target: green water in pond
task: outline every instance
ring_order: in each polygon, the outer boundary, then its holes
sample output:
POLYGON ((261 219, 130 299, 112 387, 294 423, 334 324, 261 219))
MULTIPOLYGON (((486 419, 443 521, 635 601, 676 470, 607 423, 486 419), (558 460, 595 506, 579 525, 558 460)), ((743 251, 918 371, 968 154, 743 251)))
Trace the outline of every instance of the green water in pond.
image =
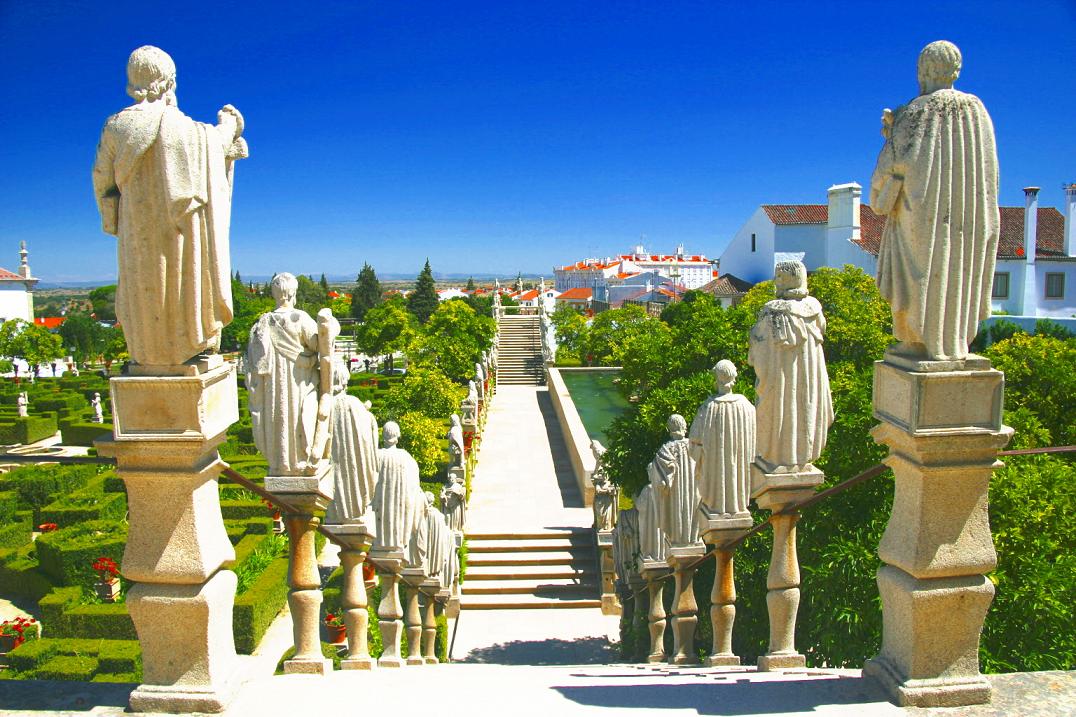
POLYGON ((629 403, 620 393, 614 381, 619 372, 615 371, 562 371, 561 375, 589 437, 601 441, 605 446, 609 444, 607 432, 614 420, 628 409, 629 403))

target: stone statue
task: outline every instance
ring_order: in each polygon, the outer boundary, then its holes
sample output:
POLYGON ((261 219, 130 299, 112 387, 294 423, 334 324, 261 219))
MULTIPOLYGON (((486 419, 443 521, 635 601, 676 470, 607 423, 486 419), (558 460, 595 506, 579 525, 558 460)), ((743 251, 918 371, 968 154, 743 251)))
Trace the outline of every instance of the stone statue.
POLYGON ((691 456, 690 439, 686 438, 687 428, 685 418, 674 413, 667 422, 670 439, 658 451, 647 469, 657 506, 660 527, 671 547, 684 547, 696 545, 699 541, 699 510, 700 498, 695 475, 695 463, 691 456))
POLYGON ((431 512, 437 512, 433 505, 434 497, 431 492, 422 492, 420 487, 414 498, 418 508, 408 543, 407 554, 407 566, 411 568, 421 568, 424 574, 428 575, 427 570, 429 566, 430 536, 429 530, 430 526, 429 516, 431 512))
POLYGON ((700 406, 690 429, 692 455, 696 462, 696 481, 703 507, 708 513, 738 517, 750 517, 748 504, 750 497, 750 466, 756 455, 756 421, 755 408, 745 396, 731 392, 737 376, 736 367, 729 360, 720 360, 713 369, 718 391, 700 406))
POLYGON ((459 573, 459 558, 455 544, 455 537, 451 530, 446 530, 442 536, 444 563, 439 573, 440 585, 442 589, 451 589, 455 583, 459 573))
POLYGON ((658 515, 658 506, 654 496, 654 491, 652 485, 646 484, 635 499, 635 506, 638 512, 638 528, 640 557, 645 561, 662 562, 666 561, 666 540, 661 528, 658 515))
POLYGON ((408 552, 411 537, 424 511, 425 502, 420 486, 418 465, 408 452, 398 447, 400 428, 395 422, 389 421, 384 426, 382 432, 385 447, 378 451, 378 478, 375 487, 372 505, 376 516, 376 537, 373 549, 387 552, 408 552))
POLYGON ((1000 227, 997 193, 999 172, 992 121, 978 97, 952 89, 963 63, 957 46, 940 40, 927 45, 918 56, 919 96, 895 111, 884 110, 882 135, 886 138, 871 181, 871 205, 875 212, 887 216, 878 256, 877 284, 892 308, 894 334, 902 343, 894 349, 899 354, 934 360, 961 360, 966 358, 970 341, 976 336, 979 321, 991 314, 991 295, 1000 227))
POLYGON ((427 549, 425 558, 424 573, 429 577, 439 577, 446 564, 446 550, 449 545, 455 546, 451 538, 451 533, 442 514, 432 503, 434 496, 430 493, 426 493, 430 502, 428 506, 426 517, 427 525, 427 549), (444 539, 448 533, 450 540, 444 539))
POLYGON ((826 324, 820 303, 807 293, 806 269, 800 261, 779 262, 775 269, 776 299, 766 303, 750 333, 748 362, 755 368, 757 378, 756 425, 756 453, 766 472, 795 472, 809 467, 822 453, 834 414, 822 343, 826 324))
POLYGON ((246 384, 255 444, 269 462, 269 475, 276 476, 311 474, 316 462, 312 460, 319 408, 319 344, 318 325, 307 313, 294 307, 297 281, 291 273, 280 273, 272 278, 271 289, 278 308, 262 315, 251 330, 248 351, 246 384))
POLYGON ((451 425, 447 435, 450 458, 450 468, 458 466, 463 467, 466 463, 465 446, 463 432, 460 417, 456 414, 451 415, 451 425))
MULTIPOLYGON (((24 391, 18 394, 16 404, 17 402, 17 416, 24 418, 28 417, 28 393, 24 391)), ((94 395, 95 396, 99 406, 99 393, 94 395)))
POLYGON ((472 424, 476 422, 479 398, 477 388, 475 383, 472 379, 468 385, 468 393, 461 406, 464 422, 472 424))
POLYGON ((443 513, 450 529, 462 534, 465 529, 466 519, 466 490, 463 477, 459 472, 449 472, 448 482, 442 490, 440 498, 443 513))
POLYGON ((94 414, 91 420, 95 423, 104 423, 103 412, 103 408, 101 396, 99 392, 95 392, 92 401, 91 399, 91 404, 94 414))
POLYGON ((603 459, 606 449, 598 440, 592 440, 591 447, 596 464, 591 477, 594 493, 592 506, 594 515, 594 526, 597 531, 612 531, 615 526, 619 492, 617 487, 609 479, 603 459))
POLYGON ((104 232, 118 237, 118 284, 115 309, 133 362, 144 365, 161 366, 182 364, 198 354, 218 349, 222 329, 232 321, 231 277, 228 239, 229 233, 233 162, 247 156, 243 116, 229 104, 219 110, 217 126, 195 122, 178 109, 175 92, 177 72, 172 58, 157 47, 143 46, 132 52, 127 64, 127 91, 136 103, 107 119, 99 142, 93 173, 93 183, 104 232))
POLYGON ((484 370, 481 364, 476 362, 475 365, 475 383, 479 399, 485 399, 485 378, 486 378, 484 370))
POLYGON ((361 521, 370 506, 378 473, 378 427, 376 419, 362 401, 346 392, 349 374, 345 365, 336 360, 333 364, 333 387, 331 411, 331 454, 334 477, 334 497, 326 512, 325 523, 335 525, 361 521))
POLYGON ((626 584, 631 575, 638 574, 639 570, 638 560, 639 552, 639 524, 637 507, 627 510, 621 510, 617 521, 613 546, 614 562, 618 578, 626 584))

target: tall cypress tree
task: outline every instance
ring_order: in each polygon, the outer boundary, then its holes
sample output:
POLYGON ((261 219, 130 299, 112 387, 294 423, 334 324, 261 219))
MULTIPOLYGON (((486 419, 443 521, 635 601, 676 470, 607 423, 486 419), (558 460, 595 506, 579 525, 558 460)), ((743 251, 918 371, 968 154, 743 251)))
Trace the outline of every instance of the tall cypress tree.
POLYGON ((408 309, 417 317, 420 322, 425 323, 436 309, 439 302, 431 269, 427 258, 426 262, 416 281, 416 288, 408 298, 408 309))
POLYGON ((366 262, 357 277, 357 282, 352 295, 351 313, 353 317, 360 321, 364 320, 366 313, 372 308, 382 303, 382 288, 373 268, 366 262))
POLYGON ((476 287, 473 277, 470 277, 467 282, 466 289, 469 293, 475 291, 476 287))

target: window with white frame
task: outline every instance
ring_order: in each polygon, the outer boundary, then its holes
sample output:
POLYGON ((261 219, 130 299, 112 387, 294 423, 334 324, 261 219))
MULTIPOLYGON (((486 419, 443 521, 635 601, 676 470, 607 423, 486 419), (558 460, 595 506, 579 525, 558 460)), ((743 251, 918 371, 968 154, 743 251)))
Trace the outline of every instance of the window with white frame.
POLYGON ((1063 299, 1065 291, 1065 273, 1045 273, 1045 299, 1063 299))

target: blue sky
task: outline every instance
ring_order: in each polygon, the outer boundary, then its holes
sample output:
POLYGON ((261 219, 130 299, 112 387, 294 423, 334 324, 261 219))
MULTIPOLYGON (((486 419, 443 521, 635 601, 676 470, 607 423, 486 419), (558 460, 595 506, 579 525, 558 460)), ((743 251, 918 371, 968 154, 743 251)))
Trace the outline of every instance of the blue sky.
POLYGON ((213 121, 221 104, 232 103, 244 113, 252 157, 237 165, 232 230, 232 265, 248 275, 279 271, 354 275, 366 260, 382 273, 417 272, 426 256, 439 272, 549 273, 553 264, 628 250, 642 234, 653 250, 671 250, 677 242, 714 257, 760 202, 824 202, 828 185, 855 180, 866 186, 880 145, 879 113, 914 96, 916 54, 929 40, 951 39, 964 53, 964 74, 956 87, 980 95, 995 121, 1000 156, 1002 204, 1021 205, 1023 185, 1039 185, 1044 206, 1060 206, 1062 182, 1076 181, 1076 4, 1070 1, 882 3, 562 2, 110 3, 0 0, 0 112, 4 126, 0 183, 0 266, 16 268, 18 240, 28 240, 34 273, 46 280, 106 279, 115 275, 114 240, 101 233, 90 185, 90 168, 102 121, 131 102, 124 93, 126 57, 139 44, 158 44, 177 60, 179 107, 198 120, 213 121))

